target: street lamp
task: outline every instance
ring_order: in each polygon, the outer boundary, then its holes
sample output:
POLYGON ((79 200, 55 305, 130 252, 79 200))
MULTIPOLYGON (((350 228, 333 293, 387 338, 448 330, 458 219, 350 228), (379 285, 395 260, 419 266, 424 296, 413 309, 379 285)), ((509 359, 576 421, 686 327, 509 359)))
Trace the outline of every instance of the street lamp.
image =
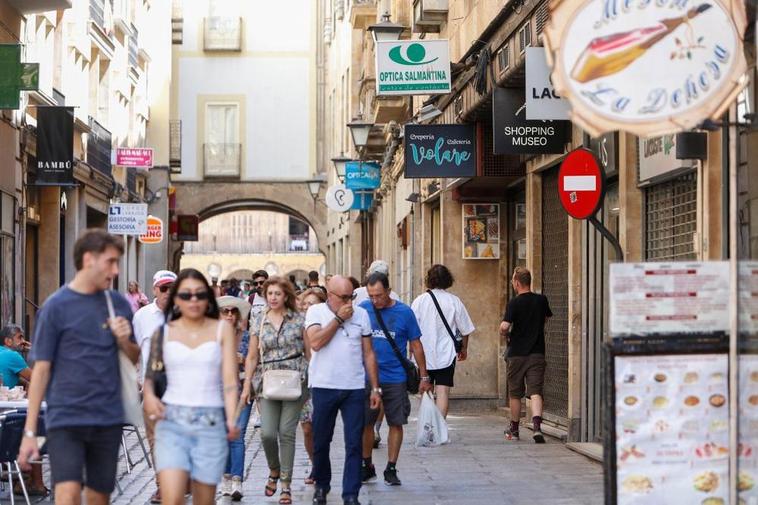
POLYGON ((352 160, 344 155, 344 153, 340 153, 340 155, 331 159, 334 165, 338 179, 342 182, 344 182, 346 171, 346 164, 352 160))
POLYGON ((351 136, 354 144, 357 149, 359 149, 367 146, 369 134, 374 124, 371 122, 363 120, 362 116, 359 112, 358 116, 346 125, 350 130, 351 136))
POLYGON ((391 22, 389 13, 385 12, 382 16, 382 21, 378 23, 369 26, 368 29, 372 34, 374 42, 383 41, 394 41, 399 40, 401 34, 406 28, 405 26, 391 22))
POLYGON ((324 183, 324 178, 322 174, 319 174, 316 179, 307 180, 306 183, 308 187, 309 192, 315 203, 316 199, 317 200, 321 185, 324 183))

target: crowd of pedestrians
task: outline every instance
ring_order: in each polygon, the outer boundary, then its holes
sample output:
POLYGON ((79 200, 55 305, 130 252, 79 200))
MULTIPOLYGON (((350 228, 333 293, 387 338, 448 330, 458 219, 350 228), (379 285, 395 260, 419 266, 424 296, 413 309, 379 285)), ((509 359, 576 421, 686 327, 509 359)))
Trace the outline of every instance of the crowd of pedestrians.
MULTIPOLYGON (((297 427, 301 427, 311 466, 304 483, 314 486, 313 505, 326 504, 332 478, 330 451, 337 417, 342 417, 345 453, 341 498, 345 505, 357 505, 361 486, 378 478, 373 460, 382 421, 389 425, 386 465, 381 475, 386 486, 401 486, 399 456, 411 409, 409 394, 432 392, 441 415, 446 418, 457 363, 467 360, 470 336, 476 329, 461 299, 449 291, 455 280, 445 265, 433 265, 426 274, 426 289, 407 306, 391 288, 388 263, 378 260, 370 265, 362 286, 353 278, 330 274, 322 286, 317 272, 311 272, 302 292, 288 279, 256 270, 251 279, 220 284, 193 269, 154 272, 151 302, 134 282, 123 297, 110 289, 118 273, 123 247, 121 240, 100 230, 87 230, 74 245, 75 278, 48 299, 39 312, 28 366, 22 355, 30 350, 21 328, 11 324, 0 331, 0 376, 6 387, 27 386, 29 402, 18 462, 26 469, 40 457, 37 436, 44 429, 57 501, 69 503, 107 504, 115 485, 118 451, 129 409, 121 392, 124 361, 138 364, 138 384, 131 384, 142 392, 145 430, 155 465, 157 490, 150 499, 154 503, 179 504, 191 493, 194 504, 213 504, 218 494, 241 501, 245 468, 245 434, 252 417, 260 412, 260 435, 269 473, 262 493, 284 505, 291 504, 297 427)), ((517 267, 511 280, 515 295, 507 305, 499 331, 505 339, 511 418, 505 439, 518 439, 522 397, 530 397, 534 442, 545 442, 541 429, 542 389, 545 370, 544 322, 552 315, 547 298, 531 291, 531 273, 517 267)), ((32 490, 46 493, 38 464, 31 474, 32 490)))

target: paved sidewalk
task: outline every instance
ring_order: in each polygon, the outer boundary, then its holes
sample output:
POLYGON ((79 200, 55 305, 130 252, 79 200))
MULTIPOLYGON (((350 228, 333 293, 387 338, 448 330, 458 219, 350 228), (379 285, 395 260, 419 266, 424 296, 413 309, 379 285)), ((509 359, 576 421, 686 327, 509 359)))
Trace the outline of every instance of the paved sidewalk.
MULTIPOLYGON (((404 484, 400 487, 388 487, 383 483, 382 472, 386 463, 386 426, 382 429, 383 443, 373 454, 380 480, 363 487, 360 498, 362 505, 418 504, 431 505, 467 505, 471 504, 514 505, 599 505, 603 503, 602 469, 600 465, 565 448, 563 444, 552 439, 543 445, 533 444, 529 431, 522 428, 522 442, 507 442, 502 438, 505 419, 501 416, 451 416, 449 420, 452 441, 449 445, 430 449, 414 447, 416 425, 414 417, 406 430, 406 436, 398 464, 399 475, 404 484)), ((134 434, 127 437, 130 454, 136 466, 128 474, 123 456, 119 466, 119 482, 123 492, 114 494, 113 503, 120 505, 146 505, 154 489, 152 470, 148 469, 134 434)), ((264 497, 263 490, 268 470, 257 430, 252 429, 247 433, 248 443, 243 504, 278 504, 278 494, 270 498, 264 497)), ((311 504, 312 486, 306 486, 303 481, 309 468, 308 458, 303 447, 301 434, 298 429, 298 449, 295 466, 295 479, 292 484, 294 504, 311 504)), ((340 490, 343 455, 342 433, 339 423, 332 447, 332 459, 335 472, 329 497, 329 504, 341 504, 340 490)), ((219 499, 220 504, 232 503, 227 499, 219 499)))

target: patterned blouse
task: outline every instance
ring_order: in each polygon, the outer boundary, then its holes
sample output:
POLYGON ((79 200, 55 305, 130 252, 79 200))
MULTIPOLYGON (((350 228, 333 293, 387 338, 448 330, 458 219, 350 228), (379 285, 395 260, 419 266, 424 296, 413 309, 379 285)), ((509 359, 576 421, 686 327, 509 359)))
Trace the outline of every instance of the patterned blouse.
POLYGON ((308 368, 308 362, 305 356, 305 347, 303 339, 304 325, 304 316, 298 312, 288 311, 285 315, 279 331, 268 319, 268 311, 263 311, 251 320, 250 331, 251 336, 258 334, 260 345, 262 349, 262 361, 260 350, 258 358, 259 363, 253 376, 253 384, 259 393, 262 382, 262 372, 270 370, 299 370, 305 381, 308 368))

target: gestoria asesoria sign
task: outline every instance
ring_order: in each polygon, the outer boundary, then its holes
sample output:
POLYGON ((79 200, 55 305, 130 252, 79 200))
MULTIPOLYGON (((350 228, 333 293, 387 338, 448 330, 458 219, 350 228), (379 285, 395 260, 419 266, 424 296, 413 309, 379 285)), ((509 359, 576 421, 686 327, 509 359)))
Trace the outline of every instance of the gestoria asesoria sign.
POLYGON ((746 66, 742 42, 746 21, 744 5, 738 0, 564 0, 552 4, 549 22, 545 29, 545 42, 548 59, 553 67, 552 78, 556 92, 571 102, 572 120, 594 136, 614 130, 625 131, 643 136, 667 134, 694 128, 708 118, 715 118, 725 110, 744 86, 746 66))

